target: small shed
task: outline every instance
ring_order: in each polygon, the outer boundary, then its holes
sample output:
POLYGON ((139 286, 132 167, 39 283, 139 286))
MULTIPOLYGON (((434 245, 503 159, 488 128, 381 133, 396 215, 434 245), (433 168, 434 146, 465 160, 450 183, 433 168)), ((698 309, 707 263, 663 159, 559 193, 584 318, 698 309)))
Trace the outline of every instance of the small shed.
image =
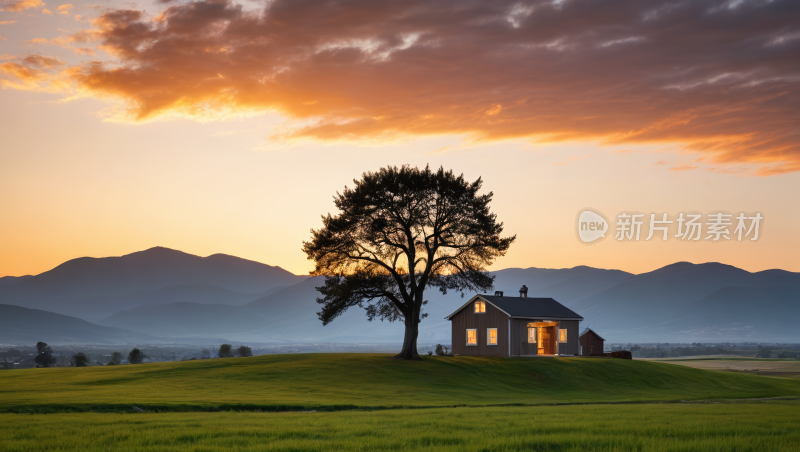
POLYGON ((597 355, 603 355, 604 351, 604 343, 605 339, 589 328, 585 328, 583 332, 581 333, 579 338, 580 350, 580 355, 588 356, 597 355))

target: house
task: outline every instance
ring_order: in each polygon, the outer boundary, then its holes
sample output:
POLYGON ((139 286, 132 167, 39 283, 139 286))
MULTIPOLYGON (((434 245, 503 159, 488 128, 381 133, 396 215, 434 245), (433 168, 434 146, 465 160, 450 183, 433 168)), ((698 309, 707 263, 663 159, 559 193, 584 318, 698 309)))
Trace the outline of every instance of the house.
POLYGON ((523 286, 519 297, 505 297, 499 291, 493 296, 482 294, 476 295, 445 319, 451 321, 452 349, 453 355, 483 356, 579 355, 579 322, 583 320, 581 316, 551 298, 527 298, 527 288, 523 286))
POLYGON ((580 354, 588 356, 595 355, 603 355, 604 343, 605 339, 600 336, 588 327, 581 333, 579 340, 580 346, 580 354))

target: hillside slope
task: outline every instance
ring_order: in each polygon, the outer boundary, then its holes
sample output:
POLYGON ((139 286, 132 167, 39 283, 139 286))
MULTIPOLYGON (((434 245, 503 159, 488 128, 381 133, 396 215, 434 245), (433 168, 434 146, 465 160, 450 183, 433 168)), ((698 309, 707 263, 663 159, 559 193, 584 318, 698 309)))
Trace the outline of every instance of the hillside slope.
POLYGON ((223 404, 292 405, 431 406, 581 402, 606 402, 792 396, 800 395, 799 381, 702 370, 654 362, 595 358, 521 358, 433 357, 414 362, 389 360, 387 355, 361 354, 287 354, 184 362, 85 368, 27 369, 0 373, 4 408, 42 405, 93 406, 107 404, 144 406, 158 404, 166 407, 184 405, 205 406, 223 404))

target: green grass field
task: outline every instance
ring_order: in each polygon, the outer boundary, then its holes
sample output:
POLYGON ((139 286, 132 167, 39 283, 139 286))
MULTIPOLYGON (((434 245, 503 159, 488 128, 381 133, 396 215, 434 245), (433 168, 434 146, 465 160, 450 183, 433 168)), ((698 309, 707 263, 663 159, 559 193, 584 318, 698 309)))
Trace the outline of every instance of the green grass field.
POLYGON ((392 361, 385 355, 357 354, 295 354, 151 364, 81 368, 26 369, 0 372, 0 412, 28 407, 94 407, 99 410, 104 405, 158 405, 164 410, 181 406, 211 407, 224 404, 283 405, 314 407, 329 405, 354 405, 360 407, 400 406, 407 407, 433 406, 658 401, 800 396, 800 384, 796 381, 702 370, 662 363, 611 359, 561 358, 511 358, 443 357, 414 362, 392 361))
POLYGON ((0 372, 0 451, 59 450, 186 451, 249 450, 301 451, 309 450, 596 451, 800 451, 800 381, 693 368, 657 362, 583 358, 509 359, 505 358, 429 357, 420 362, 390 361, 387 355, 349 354, 299 354, 136 365, 82 368, 27 369, 0 372), (755 401, 746 399, 783 397, 780 401, 755 401), (132 406, 146 409, 144 413, 135 413, 132 406))
POLYGON ((467 451, 601 451, 796 452, 800 446, 800 402, 785 402, 730 404, 670 404, 421 409, 324 413, 247 413, 69 414, 29 415, 0 414, 0 449, 7 451, 54 450, 63 451, 240 451, 367 451, 390 450, 467 451))

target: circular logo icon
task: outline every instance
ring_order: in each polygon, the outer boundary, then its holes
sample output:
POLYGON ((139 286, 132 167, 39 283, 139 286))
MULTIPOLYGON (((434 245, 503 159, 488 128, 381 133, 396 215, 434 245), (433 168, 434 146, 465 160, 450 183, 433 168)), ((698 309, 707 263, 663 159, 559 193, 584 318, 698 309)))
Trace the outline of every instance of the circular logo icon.
POLYGON ((609 228, 609 223, 601 213, 592 209, 587 208, 580 211, 577 217, 576 228, 577 235, 580 241, 587 244, 595 242, 604 239, 609 228))

